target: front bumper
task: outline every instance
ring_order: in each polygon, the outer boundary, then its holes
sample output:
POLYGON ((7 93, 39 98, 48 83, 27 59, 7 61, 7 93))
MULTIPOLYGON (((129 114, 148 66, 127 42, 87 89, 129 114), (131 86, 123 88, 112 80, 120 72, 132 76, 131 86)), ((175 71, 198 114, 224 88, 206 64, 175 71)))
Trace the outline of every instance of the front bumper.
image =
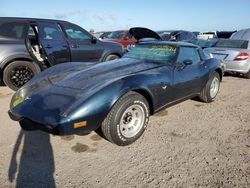
POLYGON ((17 121, 18 121, 23 130, 31 131, 34 130, 39 130, 50 133, 50 134, 59 135, 64 133, 64 131, 59 129, 59 127, 53 127, 49 125, 44 125, 37 122, 35 122, 27 118, 23 118, 19 116, 19 115, 12 112, 13 111, 8 111, 9 116, 12 120, 17 121))
POLYGON ((96 129, 93 129, 93 126, 83 127, 79 128, 75 128, 69 123, 64 125, 60 125, 54 126, 55 125, 42 124, 38 122, 36 122, 27 118, 21 117, 10 110, 8 113, 10 118, 15 121, 18 121, 22 129, 28 131, 40 130, 54 135, 62 135, 83 134, 87 134, 96 129))

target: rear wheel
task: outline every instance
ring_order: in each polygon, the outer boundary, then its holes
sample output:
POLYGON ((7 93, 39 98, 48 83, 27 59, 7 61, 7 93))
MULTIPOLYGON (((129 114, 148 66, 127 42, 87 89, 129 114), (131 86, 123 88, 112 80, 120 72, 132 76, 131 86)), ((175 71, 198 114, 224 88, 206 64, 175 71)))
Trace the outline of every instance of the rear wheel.
POLYGON ((119 59, 119 56, 118 56, 114 54, 112 54, 108 55, 105 59, 105 61, 109 61, 117 59, 119 59))
POLYGON ((202 101, 209 103, 209 102, 213 102, 215 99, 219 91, 220 85, 220 75, 216 72, 214 72, 211 77, 208 81, 206 85, 202 90, 199 97, 202 101))
POLYGON ((3 76, 3 80, 6 86, 7 86, 13 90, 17 90, 30 80, 34 75, 40 72, 40 68, 33 63, 25 61, 16 61, 11 63, 4 69, 3 76))
POLYGON ((104 135, 109 141, 121 146, 128 145, 136 141, 143 133, 146 128, 149 118, 149 109, 147 100, 141 95, 135 92, 129 92, 120 98, 113 107, 102 124, 101 128, 104 135))
POLYGON ((250 69, 245 75, 246 78, 249 79, 250 79, 250 69))

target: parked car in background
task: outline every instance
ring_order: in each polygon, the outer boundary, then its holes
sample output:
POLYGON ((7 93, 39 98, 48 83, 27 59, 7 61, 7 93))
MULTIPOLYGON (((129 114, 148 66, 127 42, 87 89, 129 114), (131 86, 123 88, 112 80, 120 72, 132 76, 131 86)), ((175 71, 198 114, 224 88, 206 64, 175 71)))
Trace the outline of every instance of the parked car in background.
MULTIPOLYGON (((77 63, 58 65, 51 68, 37 75, 14 95, 11 102, 9 114, 12 119, 18 121, 23 129, 28 130, 40 130, 59 135, 63 135, 84 133, 88 133, 97 129, 100 127, 104 135, 109 141, 119 145, 127 145, 132 143, 138 139, 143 133, 147 126, 149 120, 149 116, 166 107, 197 96, 204 102, 210 102, 214 101, 219 91, 223 73, 220 61, 212 58, 206 59, 201 48, 193 44, 180 42, 155 41, 153 42, 144 42, 140 43, 134 47, 120 59, 103 63, 92 65, 77 63)), ((144 28, 132 28, 129 33, 139 41, 143 37, 161 39, 157 34, 144 28)))
POLYGON ((197 36, 201 33, 197 31, 193 31, 193 33, 196 37, 197 39, 197 36))
POLYGON ((231 39, 222 39, 218 40, 214 46, 215 47, 203 49, 206 52, 212 54, 214 58, 220 59, 224 61, 225 63, 225 71, 227 72, 231 72, 243 74, 246 78, 250 79, 250 61, 249 57, 250 51, 250 45, 249 41, 250 39, 250 35, 244 32, 244 31, 240 31, 232 35, 231 39))
POLYGON ((119 31, 114 31, 109 34, 104 41, 111 41, 116 42, 121 44, 126 51, 127 49, 127 47, 131 46, 129 45, 134 45, 137 41, 134 37, 129 34, 128 30, 117 30, 119 31))
POLYGON ((0 81, 12 89, 16 90, 22 86, 32 78, 37 73, 47 68, 60 63, 76 61, 78 62, 95 61, 105 61, 119 58, 124 54, 121 45, 113 43, 100 41, 90 34, 85 30, 77 25, 65 21, 45 19, 23 18, 0 18, 0 81))
POLYGON ((99 31, 101 32, 97 32, 93 34, 95 37, 101 40, 107 38, 108 36, 111 32, 112 31, 99 31))
POLYGON ((250 28, 246 29, 243 29, 236 32, 232 34, 233 35, 229 38, 231 39, 235 39, 248 40, 249 42, 250 38, 250 28))
POLYGON ((217 36, 218 38, 222 38, 227 39, 231 37, 233 33, 238 32, 236 30, 234 31, 217 31, 217 36))
POLYGON ((211 39, 223 38, 226 39, 230 38, 232 34, 236 32, 237 31, 214 31, 210 32, 205 32, 201 33, 198 35, 197 36, 198 39, 206 40, 211 39))
POLYGON ((196 36, 193 32, 181 30, 165 30, 163 31, 159 31, 157 32, 161 37, 163 40, 170 41, 180 41, 189 42, 195 40, 197 37, 196 36))
POLYGON ((216 32, 217 31, 212 31, 214 32, 201 32, 197 37, 197 39, 206 40, 210 39, 214 39, 218 38, 216 32))

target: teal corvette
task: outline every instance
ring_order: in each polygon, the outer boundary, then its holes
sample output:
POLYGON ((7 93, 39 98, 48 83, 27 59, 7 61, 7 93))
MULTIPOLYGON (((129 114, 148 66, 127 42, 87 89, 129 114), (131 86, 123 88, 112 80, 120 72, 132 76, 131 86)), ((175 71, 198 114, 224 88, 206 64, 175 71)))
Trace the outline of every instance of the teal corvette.
POLYGON ((188 99, 198 96, 203 102, 210 102, 214 101, 219 91, 220 83, 223 73, 223 69, 219 60, 206 57, 200 47, 192 44, 185 43, 161 41, 157 34, 150 32, 146 32, 141 28, 131 28, 130 32, 136 39, 141 40, 140 36, 151 38, 157 38, 157 40, 139 43, 120 59, 101 63, 69 63, 57 65, 46 70, 36 76, 23 87, 16 92, 12 99, 10 106, 9 114, 12 119, 19 122, 22 128, 26 130, 40 130, 59 135, 64 135, 86 133, 96 130, 100 128, 107 139, 112 142, 118 145, 127 145, 133 143, 142 135, 148 124, 149 116, 162 109, 182 101, 188 99))

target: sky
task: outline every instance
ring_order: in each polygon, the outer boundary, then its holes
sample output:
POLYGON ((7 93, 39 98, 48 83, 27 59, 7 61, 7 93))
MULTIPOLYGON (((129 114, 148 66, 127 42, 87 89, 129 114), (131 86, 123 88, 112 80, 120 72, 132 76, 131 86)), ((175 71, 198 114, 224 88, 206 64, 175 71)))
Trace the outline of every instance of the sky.
POLYGON ((0 17, 26 17, 45 18, 66 20, 79 25, 87 30, 94 29, 94 31, 106 31, 122 29, 126 29, 137 26, 143 27, 147 27, 154 30, 165 30, 180 29, 192 31, 223 31, 237 30, 250 27, 250 0, 122 0, 49 0, 1 0, 0 11, 0 17))

